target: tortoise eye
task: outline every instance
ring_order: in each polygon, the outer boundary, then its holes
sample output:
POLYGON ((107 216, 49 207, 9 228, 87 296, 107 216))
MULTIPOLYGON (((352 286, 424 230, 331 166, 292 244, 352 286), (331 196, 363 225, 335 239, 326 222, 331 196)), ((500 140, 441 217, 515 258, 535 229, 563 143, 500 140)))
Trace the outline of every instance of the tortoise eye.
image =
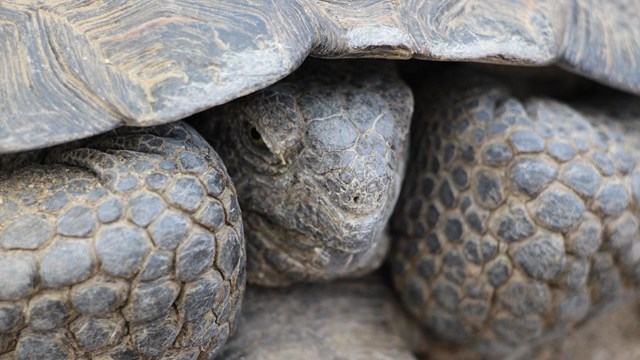
POLYGON ((260 147, 265 147, 266 149, 266 145, 260 133, 257 129, 253 124, 249 123, 248 126, 248 135, 252 142, 256 145, 260 147))

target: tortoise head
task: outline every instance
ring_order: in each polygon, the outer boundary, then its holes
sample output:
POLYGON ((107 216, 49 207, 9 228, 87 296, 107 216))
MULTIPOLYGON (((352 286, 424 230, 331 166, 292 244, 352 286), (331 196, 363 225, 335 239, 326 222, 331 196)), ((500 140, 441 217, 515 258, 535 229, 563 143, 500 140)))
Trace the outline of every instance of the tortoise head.
POLYGON ((328 279, 365 272, 379 265, 388 245, 384 229, 398 196, 407 153, 407 136, 413 105, 412 93, 396 76, 392 68, 373 65, 378 63, 347 63, 334 62, 317 62, 277 84, 211 112, 212 120, 199 124, 224 161, 235 183, 243 213, 250 257, 249 276, 254 283, 275 285, 301 280, 328 279))

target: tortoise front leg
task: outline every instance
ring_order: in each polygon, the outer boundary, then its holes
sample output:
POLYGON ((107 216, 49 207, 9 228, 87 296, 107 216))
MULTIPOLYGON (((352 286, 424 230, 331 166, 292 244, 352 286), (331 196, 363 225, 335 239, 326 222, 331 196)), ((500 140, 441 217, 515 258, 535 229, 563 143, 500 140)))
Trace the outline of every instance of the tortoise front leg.
MULTIPOLYGON (((0 176, 0 354, 10 354, 18 358, 65 358, 120 354, 156 356, 167 354, 196 357, 203 349, 213 354, 225 342, 234 326, 245 284, 245 255, 243 231, 235 190, 218 156, 191 127, 182 122, 153 128, 123 128, 78 144, 46 150, 43 163, 25 166, 0 176)), ((27 156, 30 161, 44 156, 27 156)))
MULTIPOLYGON (((637 167, 640 154, 637 118, 628 121, 607 111, 615 110, 611 105, 595 110, 582 110, 554 100, 542 98, 516 99, 503 87, 490 80, 476 80, 478 75, 462 77, 449 73, 447 86, 426 86, 417 97, 418 117, 414 119, 410 165, 400 201, 393 219, 393 229, 397 242, 392 256, 396 287, 415 316, 444 339, 475 348, 486 354, 506 353, 519 346, 553 337, 580 324, 605 305, 620 299, 625 292, 637 288, 640 272, 639 210, 640 190, 640 171, 637 167)), ((630 109, 636 98, 618 107, 630 109)))

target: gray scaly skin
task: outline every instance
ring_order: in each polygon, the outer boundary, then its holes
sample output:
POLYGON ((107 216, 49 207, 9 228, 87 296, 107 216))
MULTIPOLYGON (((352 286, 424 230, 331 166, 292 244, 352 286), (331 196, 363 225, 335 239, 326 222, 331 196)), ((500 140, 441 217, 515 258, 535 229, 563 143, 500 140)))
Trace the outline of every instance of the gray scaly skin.
POLYGON ((6 155, 2 162, 4 170, 0 175, 0 357, 63 359, 84 357, 125 358, 166 355, 181 359, 194 359, 200 356, 214 356, 233 330, 245 285, 245 255, 242 223, 235 190, 220 160, 211 147, 189 126, 182 122, 143 129, 124 128, 79 144, 22 155, 6 155), (21 161, 39 159, 42 164, 24 165, 21 161), (13 172, 7 167, 20 167, 13 172))
POLYGON ((345 276, 356 276, 377 268, 387 253, 388 239, 384 230, 398 196, 408 149, 407 135, 413 108, 412 91, 398 78, 392 63, 374 62, 310 61, 290 77, 269 88, 219 108, 194 124, 212 144, 224 161, 238 191, 247 236, 248 278, 251 283, 272 286, 283 285, 298 281, 328 280, 345 276))
POLYGON ((396 285, 409 309, 423 323, 444 339, 477 349, 482 354, 504 354, 521 345, 550 338, 574 327, 605 306, 621 298, 625 291, 635 288, 640 275, 640 243, 638 239, 640 187, 638 115, 631 121, 608 114, 603 110, 578 111, 560 102, 543 98, 516 99, 504 88, 488 80, 479 80, 453 73, 446 75, 447 83, 431 79, 432 87, 426 86, 416 98, 416 113, 412 130, 411 159, 400 200, 392 221, 392 233, 397 242, 392 255, 392 266, 396 285))
POLYGON ((343 359, 358 360, 416 360, 401 336, 396 324, 406 316, 391 289, 378 274, 362 278, 338 281, 328 284, 299 284, 281 289, 266 288, 249 286, 243 304, 242 318, 237 333, 223 349, 220 358, 227 360, 273 360, 286 359, 333 360, 343 359))

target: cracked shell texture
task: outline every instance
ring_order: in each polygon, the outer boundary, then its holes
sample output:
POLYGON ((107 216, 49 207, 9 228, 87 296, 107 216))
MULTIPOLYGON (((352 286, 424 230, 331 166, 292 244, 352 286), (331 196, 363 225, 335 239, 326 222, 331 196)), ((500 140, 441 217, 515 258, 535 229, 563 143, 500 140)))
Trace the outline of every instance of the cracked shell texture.
POLYGON ((640 73, 637 61, 640 56, 640 3, 635 0, 495 0, 420 0, 412 1, 378 0, 345 1, 283 0, 177 0, 169 2, 130 0, 113 2, 64 0, 49 1, 5 0, 0 11, 0 110, 0 153, 13 152, 48 146, 98 134, 121 125, 147 126, 180 119, 206 108, 221 104, 272 84, 295 70, 307 56, 334 58, 338 57, 413 58, 432 60, 457 60, 530 65, 546 65, 554 63, 609 85, 637 93, 640 89, 640 73))
POLYGON ((245 284, 245 255, 242 221, 228 214, 237 210, 235 190, 218 156, 190 126, 180 122, 151 128, 125 128, 79 143, 43 150, 38 156, 4 155, 15 159, 5 161, 0 177, 0 333, 3 340, 0 353, 17 359, 102 357, 108 358, 160 356, 167 353, 188 358, 214 355, 233 330, 245 284), (205 190, 212 177, 218 186, 215 194, 205 190), (197 216, 211 202, 219 207, 216 213, 209 211, 197 216), (24 163, 39 158, 39 163, 24 163), (162 166, 173 162, 174 167, 162 166))
POLYGON ((595 110, 579 104, 572 106, 547 98, 517 99, 493 80, 454 70, 446 73, 446 81, 436 78, 425 80, 416 101, 416 115, 413 120, 411 158, 399 204, 392 219, 392 234, 396 241, 391 260, 396 287, 411 312, 425 325, 445 340, 471 347, 486 355, 504 354, 516 348, 563 332, 584 321, 638 283, 640 272, 638 193, 640 183, 637 166, 640 156, 638 111, 633 112, 633 99, 615 104, 618 109, 629 109, 626 115, 613 115, 605 105, 595 110))
POLYGON ((408 152, 408 134, 413 106, 413 96, 408 86, 400 79, 392 62, 371 61, 317 60, 306 62, 297 72, 275 85, 208 112, 193 122, 222 157, 238 190, 238 201, 242 207, 247 238, 248 280, 259 285, 275 286, 304 281, 319 281, 363 274, 378 267, 387 253, 389 242, 384 230, 399 194, 408 152))
POLYGON ((416 359, 411 353, 409 345, 402 338, 402 329, 399 325, 405 315, 391 289, 380 276, 374 275, 357 279, 341 280, 328 284, 300 284, 280 289, 274 289, 249 286, 243 304, 242 320, 237 332, 223 349, 220 358, 228 360, 265 360, 288 359, 332 360, 345 359, 363 360, 368 359, 389 360, 393 359, 404 360, 416 359))

